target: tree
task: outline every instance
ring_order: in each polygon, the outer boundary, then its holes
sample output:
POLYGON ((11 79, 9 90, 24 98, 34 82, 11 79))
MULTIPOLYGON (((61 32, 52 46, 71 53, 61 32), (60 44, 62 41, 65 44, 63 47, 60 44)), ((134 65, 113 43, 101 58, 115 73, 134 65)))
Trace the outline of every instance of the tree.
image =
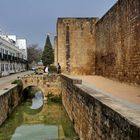
POLYGON ((42 61, 44 66, 46 66, 52 64, 54 61, 54 53, 51 42, 50 43, 50 38, 48 34, 47 36, 45 46, 44 45, 44 50, 42 56, 42 61))
POLYGON ((34 62, 39 62, 37 61, 41 60, 42 55, 42 51, 38 46, 37 44, 30 44, 27 48, 28 62, 30 64, 32 64, 34 62))

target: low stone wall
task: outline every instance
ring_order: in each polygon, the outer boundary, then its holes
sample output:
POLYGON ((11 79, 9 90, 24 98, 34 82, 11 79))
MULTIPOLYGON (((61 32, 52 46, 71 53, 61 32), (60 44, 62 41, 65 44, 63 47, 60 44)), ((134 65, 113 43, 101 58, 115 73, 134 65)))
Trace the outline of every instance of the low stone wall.
POLYGON ((20 93, 21 87, 20 87, 16 85, 10 85, 9 87, 5 89, 1 89, 0 92, 0 125, 2 125, 2 124, 8 117, 17 105, 20 103, 21 99, 21 95, 20 93))
POLYGON ((62 89, 62 97, 63 103, 66 109, 68 114, 74 125, 75 129, 78 134, 80 138, 80 140, 139 140, 140 138, 140 113, 133 110, 125 106, 121 103, 95 90, 87 88, 87 87, 83 85, 81 80, 75 79, 72 78, 65 75, 61 75, 62 89))

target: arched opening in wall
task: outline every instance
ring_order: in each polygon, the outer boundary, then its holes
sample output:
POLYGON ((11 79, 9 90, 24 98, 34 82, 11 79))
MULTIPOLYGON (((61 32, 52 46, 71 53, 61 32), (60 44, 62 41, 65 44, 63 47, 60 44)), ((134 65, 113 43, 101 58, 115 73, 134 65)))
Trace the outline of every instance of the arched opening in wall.
POLYGON ((44 96, 42 90, 36 86, 29 86, 25 88, 22 93, 23 97, 23 100, 26 101, 27 105, 28 103, 27 107, 26 112, 28 114, 32 114, 39 113, 42 109, 44 102, 44 96))

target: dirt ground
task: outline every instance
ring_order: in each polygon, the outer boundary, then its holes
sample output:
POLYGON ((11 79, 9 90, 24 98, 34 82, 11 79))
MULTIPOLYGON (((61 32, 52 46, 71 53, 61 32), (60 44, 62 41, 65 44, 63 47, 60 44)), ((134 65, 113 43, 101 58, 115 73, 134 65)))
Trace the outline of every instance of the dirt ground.
POLYGON ((140 105, 140 86, 134 86, 123 83, 121 83, 117 81, 112 80, 99 76, 74 76, 80 79, 82 79, 82 83, 94 88, 98 89, 107 93, 113 96, 130 102, 136 104, 140 105))

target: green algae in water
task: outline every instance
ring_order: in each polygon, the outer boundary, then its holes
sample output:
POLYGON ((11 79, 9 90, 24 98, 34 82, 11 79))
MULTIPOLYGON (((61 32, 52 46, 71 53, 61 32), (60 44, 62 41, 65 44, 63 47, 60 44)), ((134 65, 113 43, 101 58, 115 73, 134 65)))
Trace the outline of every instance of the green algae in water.
POLYGON ((64 138, 64 137, 68 138, 72 138, 77 136, 74 130, 72 123, 69 118, 62 104, 54 103, 44 104, 43 107, 36 110, 34 110, 30 109, 31 103, 32 102, 25 102, 15 109, 15 110, 2 126, 0 128, 0 140, 40 140, 49 139, 64 138))

